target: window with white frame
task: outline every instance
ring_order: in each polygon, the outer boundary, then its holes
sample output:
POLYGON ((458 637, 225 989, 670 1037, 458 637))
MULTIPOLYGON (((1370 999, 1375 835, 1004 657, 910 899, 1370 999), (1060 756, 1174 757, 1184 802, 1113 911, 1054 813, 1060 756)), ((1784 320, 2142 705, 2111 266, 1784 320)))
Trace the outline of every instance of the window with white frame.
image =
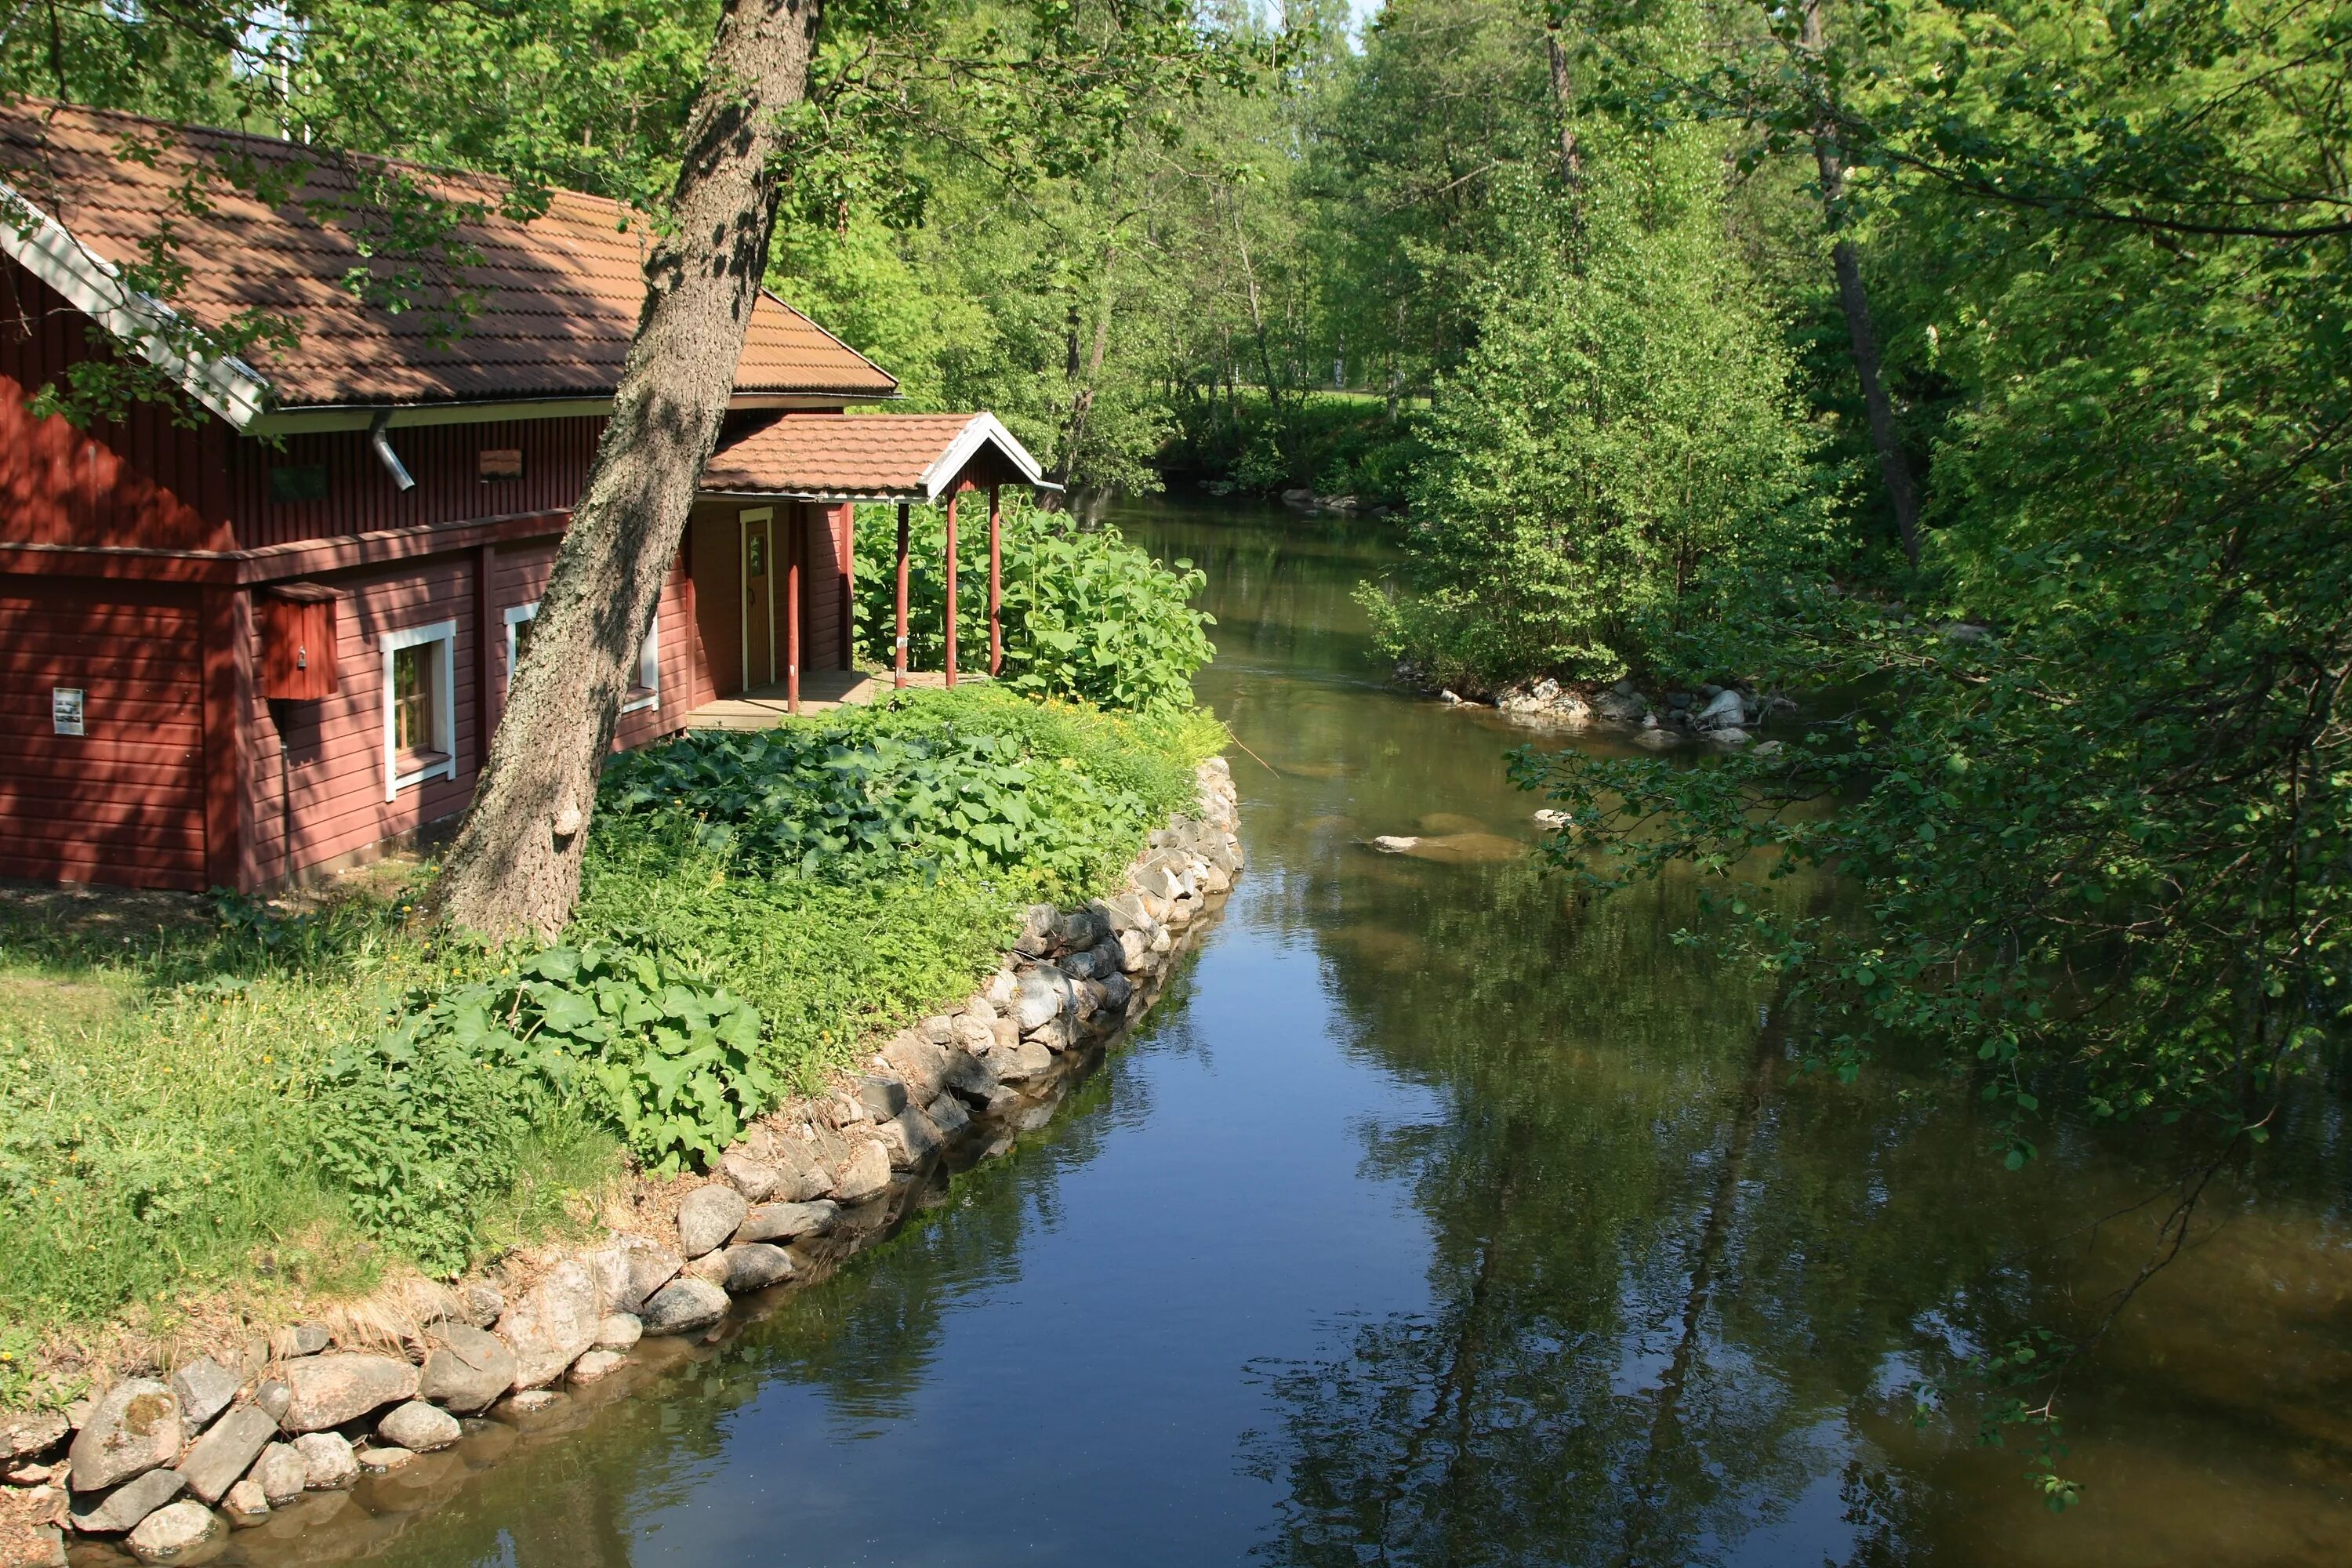
POLYGON ((383 723, 384 799, 394 801, 401 790, 435 777, 456 777, 454 659, 457 623, 453 620, 383 634, 381 640, 384 700, 383 723))
MULTIPOLYGON (((635 680, 620 710, 624 714, 658 707, 658 613, 641 647, 635 680)), ((509 689, 538 608, 537 601, 509 607, 503 612, 506 639, 506 679, 509 689)))

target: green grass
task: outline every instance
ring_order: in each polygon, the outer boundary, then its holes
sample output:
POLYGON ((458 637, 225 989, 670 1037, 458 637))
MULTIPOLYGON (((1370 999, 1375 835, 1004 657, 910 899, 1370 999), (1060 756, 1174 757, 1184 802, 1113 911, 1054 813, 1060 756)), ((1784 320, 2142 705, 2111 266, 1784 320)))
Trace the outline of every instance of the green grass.
MULTIPOLYGON (((213 908, 187 900, 0 895, 0 1402, 23 1397, 27 1350, 37 1335, 125 1320, 152 1332, 215 1300, 356 1292, 409 1258, 359 1226, 317 1159, 323 1067, 338 1049, 373 1039, 404 1003, 493 975, 514 959, 436 941, 414 921, 408 889, 396 886, 289 919, 238 900, 213 908)), ((1203 713, 1129 720, 974 688, 806 724, 847 742, 955 732, 994 734, 1044 775, 1040 810, 1087 809, 1085 820, 1055 821, 1055 863, 1020 856, 993 866, 838 863, 814 876, 756 862, 707 836, 708 816, 662 803, 600 811, 572 942, 618 942, 752 1002, 763 1017, 763 1050, 787 1080, 810 1089, 866 1034, 897 1026, 963 994, 995 964, 1023 905, 1041 896, 1075 900, 1113 879, 1151 824, 1192 802, 1192 765, 1223 744, 1223 729, 1203 713), (1116 820, 1099 815, 1100 801, 1130 803, 1116 820)), ((566 1226, 587 1194, 625 1171, 620 1140, 586 1100, 542 1108, 510 1175, 474 1204, 469 1251, 479 1258, 566 1226)), ((789 793, 748 809, 751 816, 801 809, 789 793)))

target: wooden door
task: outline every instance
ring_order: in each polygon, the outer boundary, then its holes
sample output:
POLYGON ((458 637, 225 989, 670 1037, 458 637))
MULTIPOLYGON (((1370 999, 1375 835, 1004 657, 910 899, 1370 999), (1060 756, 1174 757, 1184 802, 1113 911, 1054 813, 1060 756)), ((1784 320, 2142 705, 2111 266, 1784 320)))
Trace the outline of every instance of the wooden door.
POLYGON ((775 626, 774 537, 772 508, 741 512, 743 633, 743 681, 746 689, 774 683, 777 677, 775 626))

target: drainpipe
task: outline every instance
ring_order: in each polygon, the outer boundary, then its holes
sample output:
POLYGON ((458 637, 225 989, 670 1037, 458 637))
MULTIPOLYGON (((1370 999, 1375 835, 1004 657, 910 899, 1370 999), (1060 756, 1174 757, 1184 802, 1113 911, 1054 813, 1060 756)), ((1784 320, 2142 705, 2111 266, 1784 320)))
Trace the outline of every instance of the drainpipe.
POLYGON ((390 474, 398 490, 404 492, 414 488, 415 481, 390 444, 387 434, 392 409, 378 410, 371 424, 369 440, 371 447, 390 474))

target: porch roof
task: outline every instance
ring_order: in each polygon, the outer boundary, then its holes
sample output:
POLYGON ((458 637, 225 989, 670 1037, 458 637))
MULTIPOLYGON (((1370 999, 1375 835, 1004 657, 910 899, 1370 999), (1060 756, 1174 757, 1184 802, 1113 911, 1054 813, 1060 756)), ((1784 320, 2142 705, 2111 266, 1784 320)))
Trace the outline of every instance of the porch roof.
POLYGON ((721 444, 707 466, 699 487, 704 492, 767 495, 817 501, 895 500, 930 503, 963 486, 1009 482, 1047 489, 1035 460, 992 415, 978 414, 789 414, 721 444))

